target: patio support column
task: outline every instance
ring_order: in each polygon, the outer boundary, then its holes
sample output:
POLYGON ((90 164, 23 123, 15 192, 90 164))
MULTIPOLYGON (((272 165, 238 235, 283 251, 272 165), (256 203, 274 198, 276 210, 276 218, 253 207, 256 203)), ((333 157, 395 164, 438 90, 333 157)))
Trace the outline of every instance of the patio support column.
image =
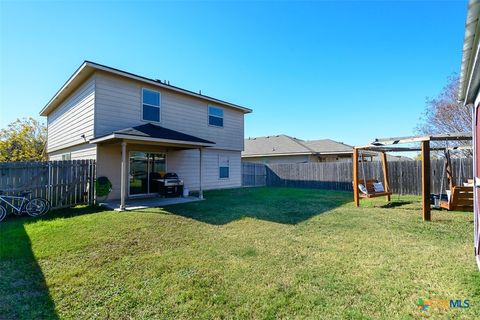
POLYGON ((202 180, 203 162, 203 147, 199 148, 199 198, 202 199, 203 199, 203 184, 202 180))
POLYGON ((422 171, 421 169, 422 175, 422 215, 423 221, 431 221, 430 194, 430 185, 431 181, 430 164, 430 141, 423 141, 421 146, 422 160, 422 171))
POLYGON ((123 141, 121 144, 121 149, 122 147, 121 154, 121 193, 120 210, 123 211, 125 210, 125 206, 126 188, 126 181, 127 157, 127 153, 126 149, 127 143, 123 141))

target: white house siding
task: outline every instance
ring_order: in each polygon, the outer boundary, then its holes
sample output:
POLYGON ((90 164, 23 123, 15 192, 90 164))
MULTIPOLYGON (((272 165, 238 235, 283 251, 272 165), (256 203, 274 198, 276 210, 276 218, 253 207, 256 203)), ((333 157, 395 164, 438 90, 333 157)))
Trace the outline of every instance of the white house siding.
POLYGON ((48 154, 49 160, 53 161, 58 160, 62 160, 62 155, 67 154, 65 153, 70 153, 71 157, 71 160, 78 160, 87 159, 96 160, 97 149, 96 145, 89 144, 85 143, 85 144, 80 145, 55 151, 48 154))
MULTIPOLYGON (((239 151, 230 151, 205 149, 203 153, 203 186, 204 190, 237 187, 241 187, 241 163, 239 151), (219 168, 218 164, 219 156, 228 156, 230 164, 230 177, 227 179, 219 179, 219 168)), ((184 185, 192 191, 197 191, 199 188, 199 150, 197 149, 176 151, 150 145, 133 145, 127 144, 127 152, 136 151, 166 152, 166 164, 168 172, 176 172, 180 178, 184 180, 184 185)), ((110 199, 116 199, 120 198, 120 179, 121 157, 121 147, 118 143, 113 145, 102 145, 98 146, 97 157, 97 176, 107 176, 112 183, 112 191, 109 196, 110 199)))
POLYGON ((224 127, 208 126, 208 107, 209 103, 200 99, 148 85, 132 80, 119 77, 102 72, 96 72, 95 112, 96 116, 95 135, 97 137, 108 134, 113 131, 147 123, 142 118, 142 110, 141 91, 142 87, 161 92, 161 121, 157 124, 173 130, 182 132, 215 142, 216 148, 240 151, 243 149, 244 125, 244 115, 241 111, 225 106, 215 105, 224 108, 224 127))
POLYGON ((95 77, 92 76, 55 110, 49 115, 47 120, 48 128, 47 150, 48 154, 61 149, 67 148, 84 143, 93 137, 94 133, 94 111, 95 89, 95 77))

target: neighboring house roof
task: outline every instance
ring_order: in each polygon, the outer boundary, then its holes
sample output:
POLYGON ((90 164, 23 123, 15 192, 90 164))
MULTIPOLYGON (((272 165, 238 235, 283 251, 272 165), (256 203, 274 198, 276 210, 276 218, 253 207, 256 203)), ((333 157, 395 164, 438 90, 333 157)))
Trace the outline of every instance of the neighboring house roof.
POLYGON ((409 157, 403 156, 399 156, 391 155, 387 154, 387 161, 415 161, 415 160, 409 157))
POLYGON ((119 139, 126 139, 146 141, 152 141, 176 144, 183 144, 205 146, 213 146, 215 143, 204 139, 173 130, 149 123, 114 131, 110 134, 91 140, 90 143, 99 143, 119 139))
MULTIPOLYGON (((404 161, 415 161, 415 160, 409 157, 403 156, 391 155, 387 153, 387 162, 404 161)), ((380 160, 380 157, 375 157, 375 160, 380 160)))
POLYGON ((171 85, 168 83, 158 80, 145 77, 89 61, 84 61, 82 64, 59 90, 43 108, 40 113, 41 116, 46 116, 54 110, 77 88, 95 71, 99 70, 127 78, 145 83, 165 89, 208 101, 239 110, 245 113, 251 113, 251 109, 218 99, 188 90, 171 85))
POLYGON ((467 104, 473 103, 480 86, 480 7, 480 0, 470 0, 468 4, 468 9, 466 21, 461 69, 460 78, 460 82, 459 99, 467 104))
POLYGON ((282 134, 273 136, 250 138, 245 140, 245 149, 242 153, 242 157, 274 156, 291 155, 303 155, 310 154, 319 155, 342 154, 352 154, 354 147, 329 139, 306 141, 282 134))
POLYGON ((339 142, 329 139, 323 139, 319 140, 315 140, 305 141, 302 143, 317 153, 322 154, 340 154, 345 153, 349 154, 353 152, 353 146, 347 145, 341 142, 339 142))

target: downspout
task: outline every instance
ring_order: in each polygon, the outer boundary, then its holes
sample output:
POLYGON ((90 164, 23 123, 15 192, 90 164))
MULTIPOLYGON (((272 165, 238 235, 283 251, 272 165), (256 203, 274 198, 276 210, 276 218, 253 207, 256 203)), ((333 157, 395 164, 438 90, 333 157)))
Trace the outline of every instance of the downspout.
POLYGON ((477 190, 480 186, 480 182, 477 176, 477 164, 478 160, 476 154, 477 156, 477 143, 476 145, 477 136, 476 138, 477 132, 476 128, 477 122, 477 108, 472 104, 465 104, 465 106, 470 107, 472 112, 472 139, 473 161, 473 170, 474 190, 473 194, 474 208, 474 213, 473 211, 474 219, 474 246, 475 254, 479 269, 480 269, 480 262, 478 259, 478 252, 479 248, 477 247, 478 241, 478 223, 479 225, 478 216, 478 199, 477 190))

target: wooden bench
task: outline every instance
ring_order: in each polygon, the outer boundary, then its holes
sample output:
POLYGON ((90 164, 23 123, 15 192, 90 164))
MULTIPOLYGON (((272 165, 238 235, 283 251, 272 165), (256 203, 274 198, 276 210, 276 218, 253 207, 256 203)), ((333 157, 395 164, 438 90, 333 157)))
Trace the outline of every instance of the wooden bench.
POLYGON ((457 186, 453 186, 452 190, 450 197, 450 201, 440 201, 440 207, 448 210, 457 211, 473 211, 473 198, 474 194, 473 191, 473 187, 457 186))
MULTIPOLYGON (((365 198, 371 198, 383 196, 389 196, 393 193, 385 191, 381 192, 375 192, 374 186, 373 185, 374 183, 378 183, 378 180, 372 179, 369 180, 363 181, 359 181, 359 183, 363 185, 366 183, 366 185, 367 193, 364 193, 359 190, 358 191, 360 197, 365 198)), ((354 189, 357 188, 358 190, 358 185, 357 187, 352 181, 352 185, 354 189)))

